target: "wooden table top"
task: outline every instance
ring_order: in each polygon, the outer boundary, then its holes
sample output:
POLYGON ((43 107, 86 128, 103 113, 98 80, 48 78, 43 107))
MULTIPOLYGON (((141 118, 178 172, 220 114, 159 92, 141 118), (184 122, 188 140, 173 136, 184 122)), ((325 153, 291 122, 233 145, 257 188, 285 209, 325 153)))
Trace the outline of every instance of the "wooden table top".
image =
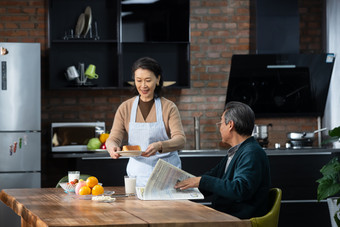
MULTIPOLYGON (((22 226, 54 227, 79 226, 183 226, 222 226, 245 227, 251 227, 250 220, 241 220, 235 217, 215 210, 201 204, 186 200, 158 201, 143 201, 134 196, 124 197, 117 197, 115 202, 110 203, 98 202, 90 200, 79 199, 75 194, 67 194, 60 188, 33 188, 29 189, 3 189, 0 193, 0 200, 22 217, 22 226)), ((124 193, 124 187, 105 187, 105 191, 115 191, 114 197, 124 193)))

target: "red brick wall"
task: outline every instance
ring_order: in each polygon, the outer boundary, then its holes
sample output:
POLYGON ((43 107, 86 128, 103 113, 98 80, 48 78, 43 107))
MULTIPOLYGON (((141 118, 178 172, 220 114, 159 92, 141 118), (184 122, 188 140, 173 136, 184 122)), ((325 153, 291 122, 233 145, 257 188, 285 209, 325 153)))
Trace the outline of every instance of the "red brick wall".
MULTIPOLYGON (((191 0, 191 88, 179 90, 167 89, 164 96, 176 102, 180 111, 187 139, 186 149, 194 149, 194 123, 193 116, 201 115, 201 148, 218 148, 221 139, 214 123, 218 122, 224 106, 229 73, 231 56, 235 54, 247 54, 249 50, 250 11, 249 0, 191 0)), ((47 19, 47 2, 43 0, 15 0, 7 1, 1 0, 0 5, 0 42, 40 42, 42 49, 42 116, 43 150, 48 151, 48 138, 51 122, 72 121, 105 121, 108 129, 110 129, 115 111, 121 102, 130 97, 130 92, 126 90, 112 90, 52 91, 48 90, 46 84, 48 76, 47 19)), ((323 4, 321 0, 299 0, 299 8, 301 19, 300 45, 302 53, 315 53, 322 52, 322 10, 323 4)), ((298 131, 302 130, 311 131, 317 128, 316 118, 282 118, 278 119, 257 119, 255 123, 262 124, 272 123, 273 127, 269 129, 269 139, 271 148, 275 142, 280 142, 282 146, 286 141, 286 133, 290 131, 298 131)))

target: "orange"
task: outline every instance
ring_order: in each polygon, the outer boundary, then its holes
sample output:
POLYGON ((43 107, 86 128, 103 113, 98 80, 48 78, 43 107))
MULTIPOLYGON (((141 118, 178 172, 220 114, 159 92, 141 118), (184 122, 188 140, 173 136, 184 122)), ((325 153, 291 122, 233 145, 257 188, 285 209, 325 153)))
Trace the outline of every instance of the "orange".
POLYGON ((95 185, 92 189, 92 195, 100 195, 104 193, 104 188, 100 185, 96 184, 98 185, 95 185))
POLYGON ((92 188, 96 185, 98 184, 98 179, 96 177, 92 176, 90 177, 88 177, 86 181, 87 186, 91 188, 92 188))
POLYGON ((84 186, 80 188, 79 191, 79 195, 87 195, 91 194, 91 190, 88 186, 84 186))
POLYGON ((102 133, 101 135, 100 133, 99 140, 102 142, 100 143, 105 143, 107 139, 109 136, 109 134, 107 133, 102 133))

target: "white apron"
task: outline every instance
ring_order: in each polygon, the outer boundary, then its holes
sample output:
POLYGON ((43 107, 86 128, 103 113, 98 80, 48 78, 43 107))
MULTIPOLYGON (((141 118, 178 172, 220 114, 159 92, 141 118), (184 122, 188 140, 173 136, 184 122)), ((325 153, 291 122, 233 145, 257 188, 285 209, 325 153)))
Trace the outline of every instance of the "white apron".
MULTIPOLYGON (((134 101, 132 108, 129 125, 128 141, 128 145, 140 145, 142 150, 145 151, 149 145, 154 142, 167 140, 169 139, 167 135, 163 120, 162 109, 160 98, 155 98, 155 105, 157 121, 149 123, 136 122, 136 118, 139 99, 138 95, 134 101)), ((137 156, 139 157, 130 157, 127 167, 127 174, 130 176, 136 176, 136 186, 141 187, 145 186, 159 158, 161 158, 179 168, 181 168, 181 162, 177 150, 172 152, 168 152, 163 154, 158 152, 154 155, 149 157, 137 156)))

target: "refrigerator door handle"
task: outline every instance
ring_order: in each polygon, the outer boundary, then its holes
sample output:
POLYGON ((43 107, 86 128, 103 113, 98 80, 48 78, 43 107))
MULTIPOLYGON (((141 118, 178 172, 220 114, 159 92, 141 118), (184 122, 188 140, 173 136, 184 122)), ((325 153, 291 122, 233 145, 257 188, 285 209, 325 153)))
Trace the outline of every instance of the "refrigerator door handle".
POLYGON ((7 90, 7 66, 5 61, 2 61, 1 64, 1 78, 2 90, 7 90))

